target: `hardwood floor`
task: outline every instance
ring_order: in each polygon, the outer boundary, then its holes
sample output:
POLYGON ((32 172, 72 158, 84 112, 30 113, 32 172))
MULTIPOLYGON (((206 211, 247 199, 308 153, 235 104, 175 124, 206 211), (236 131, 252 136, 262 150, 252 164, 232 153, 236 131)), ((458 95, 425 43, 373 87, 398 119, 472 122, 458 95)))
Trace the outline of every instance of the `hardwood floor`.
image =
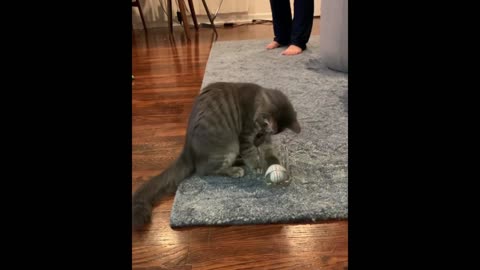
MULTIPOLYGON (((153 222, 144 232, 132 234, 133 269, 172 269, 176 270, 207 269, 348 269, 348 221, 301 225, 273 225, 210 227, 176 230, 169 228, 169 219, 174 195, 165 198, 154 210, 153 222)), ((172 38, 168 35, 168 29, 149 29, 148 36, 142 31, 137 31, 132 35, 133 48, 132 55, 134 80, 133 85, 133 117, 132 121, 133 135, 132 171, 133 175, 132 188, 136 189, 139 185, 150 177, 164 170, 179 153, 183 144, 188 115, 192 107, 193 100, 199 91, 213 39, 212 29, 202 28, 197 32, 191 28, 192 41, 187 42, 182 28, 176 27, 172 38)), ((272 24, 218 28, 218 40, 267 39, 272 38, 272 24)), ((315 19, 312 35, 319 35, 319 20, 315 19)))

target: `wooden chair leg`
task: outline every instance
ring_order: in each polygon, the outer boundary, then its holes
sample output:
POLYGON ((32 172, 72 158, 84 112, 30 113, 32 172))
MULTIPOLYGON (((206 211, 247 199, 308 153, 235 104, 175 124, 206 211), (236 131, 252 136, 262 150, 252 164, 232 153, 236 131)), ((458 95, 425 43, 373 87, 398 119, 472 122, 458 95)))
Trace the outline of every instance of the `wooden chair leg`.
POLYGON ((188 0, 190 10, 191 14, 194 24, 196 30, 198 30, 199 29, 196 15, 194 8, 193 2, 192 0, 188 0))
POLYGON ((206 3, 205 0, 202 0, 204 7, 206 11, 208 17, 210 21, 214 31, 217 36, 218 34, 216 28, 214 24, 214 22, 211 16, 210 12, 206 3))
POLYGON ((183 24, 185 32, 186 35, 188 40, 190 40, 189 26, 188 21, 188 17, 186 11, 185 3, 184 0, 180 0, 178 1, 180 10, 182 16, 183 24))
POLYGON ((168 0, 167 7, 167 11, 168 15, 167 13, 168 18, 169 28, 170 33, 174 34, 173 33, 173 27, 172 10, 172 0, 168 0))
POLYGON ((136 6, 138 7, 142 22, 143 26, 144 26, 144 30, 148 30, 147 29, 145 21, 143 14, 142 8, 141 7, 140 0, 136 0, 135 3, 136 1, 136 6))

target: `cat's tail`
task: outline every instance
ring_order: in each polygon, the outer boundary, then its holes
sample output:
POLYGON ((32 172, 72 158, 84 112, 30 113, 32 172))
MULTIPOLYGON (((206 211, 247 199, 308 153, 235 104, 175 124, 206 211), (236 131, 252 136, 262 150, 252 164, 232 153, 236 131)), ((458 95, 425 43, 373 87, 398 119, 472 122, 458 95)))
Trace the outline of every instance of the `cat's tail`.
POLYGON ((194 166, 192 161, 188 159, 186 154, 182 153, 178 159, 174 162, 164 171, 160 174, 152 178, 137 189, 132 198, 132 224, 134 229, 141 229, 145 224, 150 223, 153 205, 159 201, 164 194, 175 192, 178 186, 184 179, 193 174, 194 170, 194 166))

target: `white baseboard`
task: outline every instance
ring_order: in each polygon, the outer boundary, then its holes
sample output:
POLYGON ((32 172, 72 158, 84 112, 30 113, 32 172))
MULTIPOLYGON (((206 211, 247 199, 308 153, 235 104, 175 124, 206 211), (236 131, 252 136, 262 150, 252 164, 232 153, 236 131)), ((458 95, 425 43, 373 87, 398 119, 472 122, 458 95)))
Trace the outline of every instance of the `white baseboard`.
MULTIPOLYGON (((222 26, 226 23, 232 23, 237 24, 250 23, 254 20, 272 20, 272 16, 271 13, 259 13, 255 14, 237 13, 229 13, 227 14, 220 14, 215 18, 214 22, 216 26, 222 26)), ((156 20, 158 21, 146 21, 147 28, 157 28, 168 27, 168 21, 156 20)), ((210 24, 209 18, 205 15, 197 15, 197 20, 199 24, 203 23, 210 24)), ((143 29, 143 23, 139 20, 135 20, 133 23, 133 29, 143 29)), ((188 19, 190 25, 193 27, 193 22, 190 15, 188 19)), ((182 26, 174 20, 173 25, 175 27, 182 26)))

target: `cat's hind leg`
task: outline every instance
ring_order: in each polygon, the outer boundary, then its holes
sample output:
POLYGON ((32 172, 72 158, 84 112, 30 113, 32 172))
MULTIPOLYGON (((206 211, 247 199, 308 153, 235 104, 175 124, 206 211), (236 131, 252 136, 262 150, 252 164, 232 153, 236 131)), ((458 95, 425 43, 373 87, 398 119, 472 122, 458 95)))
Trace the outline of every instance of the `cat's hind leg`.
POLYGON ((211 149, 207 155, 204 154, 197 156, 196 169, 197 174, 202 175, 220 175, 227 176, 235 178, 243 177, 245 173, 244 169, 238 166, 234 166, 234 164, 237 159, 239 152, 239 148, 238 144, 236 144, 220 149, 211 149))
POLYGON ((227 154, 224 158, 223 162, 221 167, 215 171, 215 174, 220 175, 224 175, 229 176, 235 178, 243 177, 245 173, 243 168, 235 166, 233 166, 234 162, 235 162, 238 155, 234 153, 230 153, 232 154, 227 154))

